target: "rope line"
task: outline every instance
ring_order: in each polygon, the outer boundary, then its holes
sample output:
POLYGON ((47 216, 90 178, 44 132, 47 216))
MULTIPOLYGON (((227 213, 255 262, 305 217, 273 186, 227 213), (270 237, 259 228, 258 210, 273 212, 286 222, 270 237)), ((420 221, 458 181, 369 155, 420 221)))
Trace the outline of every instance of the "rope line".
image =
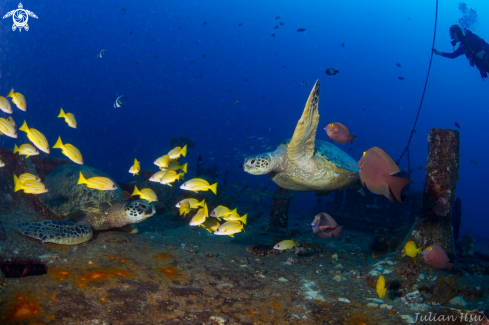
POLYGON ((409 147, 412 140, 419 117, 423 102, 427 86, 431 68, 433 56, 433 50, 435 43, 437 23, 438 9, 438 0, 436 0, 436 4, 435 23, 433 41, 430 61, 427 75, 422 96, 414 124, 406 147, 396 162, 397 165, 399 165, 405 153, 407 153, 408 157, 408 178, 410 178, 410 156, 409 147))

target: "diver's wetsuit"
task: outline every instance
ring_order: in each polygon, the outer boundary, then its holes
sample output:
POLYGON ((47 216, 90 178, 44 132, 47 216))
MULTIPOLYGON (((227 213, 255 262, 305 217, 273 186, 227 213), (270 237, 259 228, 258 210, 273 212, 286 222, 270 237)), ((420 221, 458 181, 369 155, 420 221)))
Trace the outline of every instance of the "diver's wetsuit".
POLYGON ((463 42, 461 42, 458 48, 452 53, 440 52, 442 56, 448 58, 453 59, 465 54, 469 61, 471 66, 476 66, 480 72, 481 76, 483 79, 488 77, 489 67, 489 54, 487 50, 484 59, 477 58, 476 54, 463 42))
POLYGON ((462 42, 459 47, 452 53, 441 52, 441 56, 448 58, 449 58, 453 59, 458 57, 464 54, 465 54, 465 46, 462 42))

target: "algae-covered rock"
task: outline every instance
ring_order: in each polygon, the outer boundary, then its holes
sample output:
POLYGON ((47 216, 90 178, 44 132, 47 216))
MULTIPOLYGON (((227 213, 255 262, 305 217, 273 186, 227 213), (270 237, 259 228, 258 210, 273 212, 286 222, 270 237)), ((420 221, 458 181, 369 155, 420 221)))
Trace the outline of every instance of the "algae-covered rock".
POLYGON ((84 165, 78 165, 70 164, 56 167, 53 171, 49 173, 43 182, 49 190, 49 192, 42 194, 41 197, 45 205, 60 218, 65 218, 79 210, 97 212, 102 212, 107 210, 112 206, 121 201, 122 191, 120 188, 110 191, 106 191, 88 188, 85 184, 77 185, 80 173, 81 171, 86 179, 97 176, 107 177, 111 179, 108 175, 94 168, 84 165))

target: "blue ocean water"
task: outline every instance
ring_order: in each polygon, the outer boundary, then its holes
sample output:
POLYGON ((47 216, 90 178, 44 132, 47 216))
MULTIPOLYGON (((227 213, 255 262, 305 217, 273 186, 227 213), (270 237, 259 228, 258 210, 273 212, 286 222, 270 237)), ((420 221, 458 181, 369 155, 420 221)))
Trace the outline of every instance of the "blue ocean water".
MULTIPOLYGON (((29 31, 12 31, 12 18, 2 19, 0 30, 0 95, 5 96, 12 87, 26 96, 27 113, 14 108, 13 116, 19 127, 25 118, 28 125, 43 132, 52 147, 58 136, 79 148, 87 165, 97 168, 122 181, 131 177, 127 171, 136 157, 141 163, 141 169, 154 168, 153 161, 170 149, 169 138, 184 136, 195 140, 197 146, 189 151, 186 161, 195 166, 198 154, 203 154, 205 166, 217 165, 221 176, 227 169, 230 179, 256 184, 261 183, 273 190, 276 186, 265 176, 252 176, 242 171, 243 155, 264 152, 262 136, 273 149, 283 140, 291 136, 315 80, 321 78, 320 117, 317 139, 328 140, 323 127, 334 121, 343 122, 357 137, 349 154, 357 161, 369 147, 380 146, 396 160, 405 148, 418 108, 429 64, 435 17, 435 1, 345 1, 337 2, 249 1, 243 2, 217 1, 137 2, 115 1, 24 1, 23 6, 37 15, 39 19, 29 18, 29 31), (71 129, 57 116, 61 108, 76 115, 79 128, 71 129), (336 76, 327 76, 324 71, 330 67, 340 70, 336 76), (123 94, 121 108, 113 108, 115 99, 123 94), (96 58, 101 49, 107 50, 103 58, 96 58)), ((463 233, 485 235, 489 222, 486 217, 485 195, 489 173, 485 165, 488 143, 483 131, 489 119, 487 100, 488 87, 463 56, 453 61, 435 55, 420 119, 411 146, 411 167, 424 166, 427 156, 427 137, 430 128, 455 128, 455 121, 461 125, 460 179, 457 185, 457 196, 463 200, 463 233)), ((457 1, 445 0, 439 4, 437 50, 452 52, 448 30, 461 16, 457 1)), ((478 12, 479 20, 473 31, 488 41, 489 6, 485 0, 466 2, 478 12)), ((19 139, 1 138, 0 145, 7 148, 28 142, 24 132, 19 132, 19 139)), ((0 16, 18 7, 18 1, 0 1, 0 16)), ((315 199, 312 193, 298 195, 293 204, 313 204, 315 199)), ((414 189, 423 189, 423 171, 413 173, 414 189)), ((61 151, 53 148, 50 155, 61 156, 61 151)), ((346 151, 351 145, 337 145, 346 151)), ((400 167, 408 167, 405 158, 400 167)))

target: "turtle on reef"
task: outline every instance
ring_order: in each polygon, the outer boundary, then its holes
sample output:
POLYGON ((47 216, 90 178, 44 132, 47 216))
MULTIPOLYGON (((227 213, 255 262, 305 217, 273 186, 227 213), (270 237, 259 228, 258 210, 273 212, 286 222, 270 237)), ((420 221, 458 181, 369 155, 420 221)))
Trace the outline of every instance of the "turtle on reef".
POLYGON ((343 151, 332 144, 315 139, 319 119, 318 106, 320 83, 318 79, 310 94, 301 117, 298 122, 292 138, 281 143, 275 151, 246 157, 243 166, 245 172, 255 175, 268 174, 275 183, 283 188, 296 191, 316 191, 318 195, 326 195, 336 190, 346 189, 359 181, 359 172, 356 161, 343 151))
POLYGON ((91 239, 93 235, 93 230, 104 230, 114 228, 120 228, 140 222, 154 215, 156 211, 153 205, 145 200, 138 200, 127 202, 122 201, 122 192, 120 188, 113 191, 101 191, 89 188, 84 185, 76 185, 80 171, 88 177, 97 176, 109 176, 93 168, 83 165, 68 164, 56 167, 46 178, 44 182, 49 189, 49 195, 40 196, 47 207, 63 220, 47 220, 40 222, 30 222, 18 224, 18 229, 21 234, 46 242, 68 245, 73 245, 85 242, 91 239))

